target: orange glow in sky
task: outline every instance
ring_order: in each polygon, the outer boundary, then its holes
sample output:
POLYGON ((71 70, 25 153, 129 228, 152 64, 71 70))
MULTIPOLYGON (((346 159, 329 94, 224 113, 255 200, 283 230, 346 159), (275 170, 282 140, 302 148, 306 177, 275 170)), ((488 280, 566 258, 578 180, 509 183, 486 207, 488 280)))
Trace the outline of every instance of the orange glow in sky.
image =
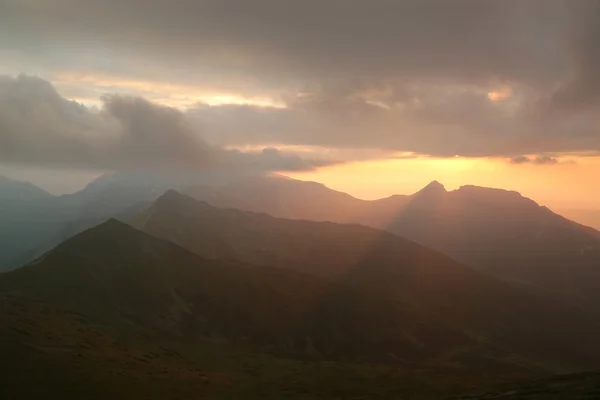
POLYGON ((52 82, 62 94, 71 99, 87 105, 101 106, 100 95, 105 93, 120 92, 142 96, 152 101, 168 106, 183 109, 201 103, 213 106, 227 104, 248 105, 281 108, 285 105, 279 101, 266 96, 228 92, 214 88, 189 85, 180 85, 164 82, 137 80, 96 74, 74 73, 66 73, 55 76, 52 82), (83 85, 84 83, 90 92, 91 96, 70 95, 69 88, 83 85))
POLYGON ((452 190, 466 184, 515 190, 541 204, 551 207, 582 207, 597 208, 600 204, 600 185, 591 184, 600 176, 600 157, 580 157, 573 161, 556 165, 512 164, 503 159, 485 158, 465 158, 459 157, 442 159, 426 157, 404 159, 393 159, 353 163, 323 168, 313 172, 283 173, 288 176, 296 179, 318 181, 334 189, 346 192, 363 199, 374 199, 386 197, 395 194, 410 194, 417 191, 433 180, 437 180, 446 186, 446 190, 452 190))
POLYGON ((493 102, 501 101, 505 100, 510 97, 511 93, 510 89, 505 88, 505 89, 490 91, 487 94, 488 99, 493 102))

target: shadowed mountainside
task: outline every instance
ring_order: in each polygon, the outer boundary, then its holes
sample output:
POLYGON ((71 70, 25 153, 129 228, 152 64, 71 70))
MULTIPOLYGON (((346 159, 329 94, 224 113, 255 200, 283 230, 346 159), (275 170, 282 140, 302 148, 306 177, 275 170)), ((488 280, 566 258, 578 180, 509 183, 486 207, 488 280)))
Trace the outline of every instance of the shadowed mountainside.
POLYGON ((454 400, 482 400, 495 399, 518 400, 554 400, 577 399, 595 399, 600 398, 600 374, 596 372, 590 373, 584 373, 556 376, 549 379, 539 380, 522 383, 519 385, 508 385, 501 389, 491 392, 469 396, 461 396, 454 400))
POLYGON ((198 187, 187 192, 194 197, 216 205, 270 214, 282 218, 361 224, 385 230, 439 251, 465 264, 514 283, 530 286, 534 289, 558 295, 581 306, 596 310, 600 302, 600 232, 564 218, 515 192, 471 186, 464 186, 454 191, 447 191, 439 182, 433 182, 420 191, 410 196, 399 195, 380 200, 364 201, 329 189, 319 184, 280 178, 259 178, 252 180, 245 180, 222 188, 217 192, 198 187))
MULTIPOLYGON (((230 261, 208 260, 168 242, 160 240, 113 220, 75 236, 29 265, 15 271, 0 275, 0 346, 3 356, 0 393, 10 398, 51 393, 64 399, 139 396, 146 398, 189 398, 193 395, 217 398, 262 398, 269 397, 306 398, 330 398, 358 395, 383 399, 398 395, 434 398, 471 387, 528 376, 590 360, 573 347, 561 366, 536 364, 514 353, 507 354, 428 314, 413 305, 363 288, 280 268, 254 266, 230 261), (349 363, 350 360, 383 362, 379 365, 349 363)), ((594 334, 594 327, 586 324, 585 329, 594 334)))
POLYGON ((74 237, 29 265, 0 277, 0 288, 5 292, 21 291, 43 301, 89 315, 112 324, 132 324, 191 338, 216 336, 228 342, 249 345, 254 348, 293 356, 341 359, 393 360, 392 353, 405 360, 426 360, 458 347, 479 345, 474 339, 454 327, 439 322, 423 313, 417 320, 418 311, 412 305, 377 293, 366 287, 353 286, 281 268, 259 267, 228 261, 204 259, 173 244, 152 237, 119 222, 112 220, 74 237))
POLYGON ((0 393, 11 397, 52 392, 66 398, 102 398, 144 394, 145 398, 188 398, 192 395, 218 398, 245 397, 328 398, 355 395, 371 398, 407 397, 438 398, 500 382, 596 367, 600 361, 599 327, 576 310, 520 290, 480 274, 436 252, 390 234, 361 226, 286 220, 235 210, 221 210, 170 191, 139 217, 146 227, 173 231, 170 240, 192 236, 203 244, 194 251, 206 251, 206 258, 112 220, 72 237, 24 268, 0 275, 0 341, 5 360, 0 393))
POLYGON ((570 347, 564 340, 575 332, 560 331, 568 325, 567 331, 580 323, 565 324, 565 314, 577 318, 582 317, 576 310, 560 303, 513 287, 474 271, 436 252, 389 233, 361 226, 278 219, 267 215, 228 209, 219 209, 169 190, 133 223, 150 234, 172 241, 201 255, 293 269, 325 277, 377 293, 417 307, 420 315, 448 325, 457 327, 471 337, 489 344, 509 347, 513 350, 536 353, 536 357, 557 350, 559 341, 570 347))

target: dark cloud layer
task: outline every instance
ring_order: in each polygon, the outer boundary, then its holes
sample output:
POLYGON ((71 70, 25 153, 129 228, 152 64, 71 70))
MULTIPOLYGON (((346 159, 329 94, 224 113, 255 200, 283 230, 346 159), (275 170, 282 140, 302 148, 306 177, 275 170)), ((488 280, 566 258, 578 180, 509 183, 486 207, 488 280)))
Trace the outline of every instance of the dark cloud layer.
POLYGON ((287 154, 274 149, 266 149, 258 153, 246 153, 224 149, 206 144, 202 139, 198 127, 192 124, 186 115, 175 109, 154 104, 142 98, 112 95, 105 97, 102 109, 94 111, 60 96, 49 82, 38 78, 23 76, 15 78, 0 76, 0 160, 5 164, 41 165, 93 169, 139 169, 166 168, 242 170, 268 171, 313 169, 318 166, 327 165, 330 161, 303 158, 293 154, 287 154))
MULTIPOLYGON (((516 0, 494 1, 468 0, 309 0, 299 1, 263 0, 161 0, 149 3, 141 0, 28 0, 0 0, 0 53, 17 63, 42 65, 52 73, 82 71, 88 74, 214 88, 232 92, 270 96, 286 105, 286 109, 245 106, 197 107, 184 114, 137 99, 117 97, 106 99, 103 113, 90 115, 78 105, 64 100, 46 86, 42 115, 46 134, 23 153, 27 135, 35 136, 37 119, 25 120, 19 136, 3 134, 4 158, 27 153, 27 159, 38 160, 49 146, 72 156, 74 163, 119 163, 135 159, 177 160, 193 163, 210 158, 209 146, 274 145, 306 145, 413 152, 438 156, 500 156, 515 160, 515 154, 599 151, 600 143, 600 0, 516 0), (103 136, 92 148, 77 133, 103 136), (197 126, 203 126, 203 137, 210 145, 197 140, 197 126), (119 147, 109 147, 112 137, 120 138, 119 147)), ((280 153, 255 153, 265 165, 282 162, 280 153)), ((284 160, 290 168, 317 166, 327 161, 284 160)), ((7 124, 16 124, 14 106, 0 112, 7 124)))
POLYGON ((534 114, 528 105, 523 106, 515 98, 492 103, 485 92, 454 88, 454 91, 437 88, 419 88, 413 90, 411 95, 401 99, 378 98, 376 102, 358 93, 337 97, 315 92, 300 101, 289 101, 286 108, 269 108, 237 105, 223 106, 200 105, 186 112, 190 119, 206 127, 206 138, 212 142, 225 145, 262 144, 293 144, 347 148, 376 149, 424 154, 445 157, 459 156, 475 157, 486 156, 511 157, 515 154, 528 154, 589 151, 600 149, 600 114, 592 111, 566 115, 557 120, 553 115, 543 116, 534 114))
POLYGON ((48 82, 38 78, 21 76, 15 79, 3 76, 0 82, 0 158, 6 163, 42 164, 97 168, 126 168, 132 166, 171 164, 200 166, 207 162, 213 152, 198 137, 179 111, 156 105, 139 98, 112 96, 104 98, 104 108, 98 112, 92 112, 82 105, 62 98, 48 82))
POLYGON ((493 78, 540 83, 558 76, 566 66, 556 56, 561 50, 558 40, 567 28, 569 14, 579 13, 579 7, 573 7, 567 1, 541 0, 511 0, 500 2, 425 0, 371 0, 367 1, 309 0, 298 2, 284 2, 277 0, 201 0, 155 1, 150 8, 143 0, 96 0, 77 2, 66 0, 46 0, 28 1, 8 0, 2 21, 11 32, 18 32, 20 41, 33 45, 44 41, 35 34, 43 32, 73 47, 92 44, 109 46, 116 49, 135 49, 138 54, 167 55, 174 61, 184 61, 242 71, 253 76, 292 80, 348 77, 421 79, 428 78, 447 78, 473 81, 493 78), (533 71, 531 66, 546 66, 543 70, 533 71))

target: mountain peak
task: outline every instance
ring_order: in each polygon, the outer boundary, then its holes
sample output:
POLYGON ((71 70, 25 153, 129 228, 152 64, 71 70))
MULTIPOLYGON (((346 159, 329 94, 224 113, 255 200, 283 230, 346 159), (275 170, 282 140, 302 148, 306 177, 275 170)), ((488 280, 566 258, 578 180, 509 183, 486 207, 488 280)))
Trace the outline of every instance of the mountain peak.
MULTIPOLYGON (((115 238, 130 234, 133 232, 137 232, 137 230, 131 226, 125 223, 114 218, 110 218, 106 220, 106 221, 86 230, 79 235, 71 239, 73 239, 79 236, 85 238, 93 238, 95 240, 101 237, 105 237, 107 238, 111 237, 115 238)), ((62 243, 70 242, 68 240, 62 243)))
POLYGON ((427 185, 422 189, 415 194, 418 195, 434 195, 443 194, 447 193, 445 186, 436 180, 434 180, 427 185))
POLYGON ((165 192, 160 198, 165 199, 178 199, 183 197, 187 197, 187 196, 173 189, 170 189, 166 191, 165 192))
POLYGON ((436 180, 434 180, 430 182, 425 188, 429 188, 442 189, 445 191, 445 186, 438 181, 436 180))
POLYGON ((124 227, 128 228, 132 228, 130 226, 123 222, 122 222, 115 218, 109 218, 104 222, 96 226, 98 227, 95 228, 110 228, 114 227, 119 229, 124 227))
POLYGON ((49 193, 30 182, 14 180, 5 176, 0 175, 0 184, 3 188, 0 192, 0 198, 7 198, 28 200, 32 198, 47 198, 52 196, 49 193))
POLYGON ((196 207, 200 205, 204 205, 208 206, 208 203, 194 199, 188 195, 184 194, 172 189, 169 189, 161 196, 155 201, 155 204, 161 207, 172 208, 182 208, 192 206, 196 207))

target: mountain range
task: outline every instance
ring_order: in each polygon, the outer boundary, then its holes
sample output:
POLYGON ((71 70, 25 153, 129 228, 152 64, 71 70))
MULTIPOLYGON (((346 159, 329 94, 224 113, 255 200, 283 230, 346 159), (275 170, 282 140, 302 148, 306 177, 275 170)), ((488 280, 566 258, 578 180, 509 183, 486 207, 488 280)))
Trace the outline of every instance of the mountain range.
MULTIPOLYGON (((108 368, 134 368, 123 376, 147 371, 147 377, 135 379, 134 388, 166 367, 169 377, 198 368, 196 359, 172 360, 169 351, 147 351, 145 346, 162 348, 175 340, 186 353, 206 347, 225 346, 224 354, 244 354, 249 351, 279 360, 303 360, 314 367, 333 362, 341 363, 337 373, 344 377, 346 363, 374 363, 394 369, 423 369, 425 376, 441 369, 452 375, 484 375, 486 381, 589 368, 600 361, 600 346, 596 345, 600 326, 576 310, 494 280, 416 244, 382 232, 389 242, 381 244, 393 254, 346 265, 346 274, 320 272, 247 263, 231 259, 204 258, 173 243, 156 238, 117 221, 111 220, 69 239, 27 266, 0 276, 0 294, 3 298, 3 346, 19 360, 4 378, 39 373, 30 363, 64 368, 52 385, 64 384, 75 367, 77 376, 108 368), (420 253, 425 261, 416 265, 420 253), (98 342, 105 348, 98 354, 98 342)), ((333 239, 346 244, 348 235, 359 244, 378 231, 358 226, 329 224, 334 231, 333 239)), ((296 239, 323 229, 322 223, 310 222, 303 232, 292 232, 296 239)), ((271 219, 271 224, 295 231, 298 221, 277 220, 267 216, 256 217, 271 219)), ((92 382, 89 387, 81 387, 75 392, 79 395, 98 390, 92 382)), ((169 202, 189 200, 170 192, 165 197, 169 202)), ((44 386, 45 378, 31 377, 31 382, 44 386)), ((409 390, 397 387, 387 380, 388 390, 409 390)), ((8 391, 17 389, 10 385, 3 387, 8 391)), ((307 367, 309 379, 316 379, 307 367)), ((82 376, 80 384, 90 379, 82 376)))
POLYGON ((597 267, 600 263, 600 233, 592 228, 575 223, 528 199, 515 192, 471 186, 464 186, 454 191, 447 191, 439 182, 433 182, 415 194, 408 196, 398 195, 375 201, 360 200, 315 183, 275 178, 242 181, 221 189, 217 192, 201 187, 188 190, 189 195, 216 205, 270 214, 282 218, 362 224, 390 232, 441 252, 467 265, 513 283, 528 286, 566 298, 581 305, 599 305, 600 281, 597 267))
MULTIPOLYGON (((236 260, 257 264, 297 270, 370 290, 408 304, 417 304, 420 310, 435 317, 437 321, 446 319, 491 340, 496 337, 506 344, 517 327, 503 328, 513 324, 522 327, 533 321, 531 315, 518 322, 519 317, 527 314, 524 309, 533 304, 547 304, 530 313, 539 317, 544 316, 543 308, 552 309, 551 314, 558 310, 559 304, 503 283, 458 263, 442 254, 390 233, 358 225, 342 225, 334 223, 279 219, 268 215, 229 209, 218 209, 170 190, 137 218, 133 225, 154 236, 160 237, 207 257, 236 260)), ((549 321, 546 335, 566 337, 556 329, 557 321, 549 321)), ((519 340, 523 339, 527 333, 518 331, 519 340)), ((530 339, 539 343, 541 339, 536 335, 530 339)), ((572 309, 565 314, 576 315, 576 311, 572 309)), ((530 342, 525 348, 531 349, 535 346, 530 342)))
POLYGON ((0 181, 0 193, 13 193, 6 197, 0 216, 3 237, 0 264, 5 269, 15 268, 38 256, 72 235, 112 217, 126 221, 169 189, 176 189, 215 206, 264 213, 283 218, 359 224, 387 231, 441 252, 460 262, 505 280, 555 294, 585 306, 599 302, 600 288, 596 265, 600 265, 600 232, 562 217, 515 192, 471 186, 464 186, 454 191, 447 191, 439 182, 433 182, 411 196, 397 195, 375 201, 364 201, 313 182, 305 182, 282 177, 246 176, 221 180, 219 185, 215 184, 215 177, 150 177, 138 174, 115 174, 101 177, 80 192, 70 195, 53 197, 29 184, 10 183, 10 190, 3 189, 9 180, 0 181), (30 199, 26 204, 9 199, 25 196, 30 199), (37 194, 28 195, 32 189, 37 194))
POLYGON ((273 177, 241 177, 218 184, 185 179, 170 184, 161 179, 135 182, 135 177, 103 176, 80 193, 56 198, 28 184, 1 180, 3 234, 2 249, 28 249, 25 266, 0 275, 0 343, 11 364, 1 376, 0 393, 14 398, 51 392, 66 398, 103 398, 142 395, 146 398, 189 398, 193 396, 225 398, 346 398, 353 394, 365 398, 439 398, 523 379, 595 369, 600 365, 598 271, 600 232, 568 220, 514 192, 466 186, 450 192, 434 181, 416 194, 366 202, 316 183, 273 177))

